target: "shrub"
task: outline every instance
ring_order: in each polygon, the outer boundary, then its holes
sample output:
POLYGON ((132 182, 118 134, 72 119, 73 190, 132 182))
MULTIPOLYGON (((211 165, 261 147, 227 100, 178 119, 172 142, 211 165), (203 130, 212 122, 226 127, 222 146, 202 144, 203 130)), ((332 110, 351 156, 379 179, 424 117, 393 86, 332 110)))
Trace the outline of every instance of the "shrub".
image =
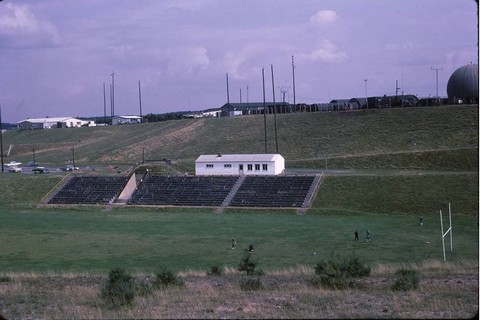
POLYGON ((358 277, 365 277, 371 274, 371 268, 360 260, 358 257, 354 256, 347 258, 340 258, 339 256, 335 256, 332 260, 325 260, 318 263, 315 267, 315 273, 318 275, 327 275, 333 277, 341 277, 345 278, 358 277))
POLYGON ((183 282, 180 278, 179 279, 175 273, 165 268, 163 268, 161 269, 155 273, 155 277, 156 277, 153 283, 154 287, 158 288, 162 287, 175 286, 183 286, 183 282))
POLYGON ((115 268, 110 271, 108 278, 101 289, 100 295, 107 305, 111 306, 116 307, 127 305, 131 305, 133 303, 135 296, 135 288, 134 284, 133 277, 122 268, 115 268))
POLYGON ((220 267, 216 266, 212 266, 210 270, 210 271, 207 272, 207 275, 210 276, 221 276, 223 273, 223 269, 220 267))
POLYGON ((311 284, 316 287, 324 287, 332 289, 345 289, 354 285, 352 278, 363 277, 370 275, 371 271, 371 268, 361 261, 358 257, 354 256, 347 258, 342 258, 338 256, 334 256, 331 260, 323 260, 315 265, 315 274, 318 276, 311 279, 311 284))
POLYGON ((396 278, 394 283, 392 286, 392 290, 395 291, 402 291, 413 290, 418 289, 419 283, 419 278, 418 274, 415 270, 407 269, 402 268, 395 273, 396 278))
POLYGON ((254 275, 255 273, 255 269, 257 266, 258 262, 254 261, 251 254, 248 254, 244 256, 244 257, 241 261, 238 267, 238 271, 245 271, 247 275, 254 275))
POLYGON ((259 278, 242 278, 239 283, 241 290, 246 291, 256 291, 261 290, 264 288, 259 278))

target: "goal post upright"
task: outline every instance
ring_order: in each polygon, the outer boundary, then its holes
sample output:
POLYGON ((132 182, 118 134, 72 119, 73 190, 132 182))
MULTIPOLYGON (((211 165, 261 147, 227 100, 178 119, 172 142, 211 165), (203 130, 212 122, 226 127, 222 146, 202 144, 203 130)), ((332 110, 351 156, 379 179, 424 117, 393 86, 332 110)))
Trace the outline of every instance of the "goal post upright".
POLYGON ((447 236, 447 234, 450 234, 450 248, 452 252, 453 250, 453 242, 452 229, 451 210, 451 205, 449 202, 449 226, 448 230, 444 232, 443 223, 443 219, 442 210, 439 211, 440 215, 441 228, 442 240, 442 244, 443 252, 444 262, 446 262, 445 243, 445 236, 447 236))

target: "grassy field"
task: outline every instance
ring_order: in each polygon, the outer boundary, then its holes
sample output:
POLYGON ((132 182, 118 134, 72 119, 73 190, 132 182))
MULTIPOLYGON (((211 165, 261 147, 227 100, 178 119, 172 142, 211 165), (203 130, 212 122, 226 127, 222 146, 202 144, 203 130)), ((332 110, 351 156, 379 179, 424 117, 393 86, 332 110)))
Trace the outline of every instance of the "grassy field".
POLYGON ((0 209, 0 238, 2 245, 2 258, 0 262, 0 271, 70 271, 81 272, 86 270, 104 272, 115 266, 119 266, 141 271, 150 271, 164 264, 176 270, 200 269, 205 270, 214 265, 236 267, 249 243, 253 242, 256 248, 255 253, 264 269, 272 270, 299 265, 312 265, 321 257, 325 257, 334 252, 342 254, 357 254, 372 263, 389 263, 420 262, 426 259, 441 258, 439 209, 446 213, 451 201, 454 215, 455 250, 448 254, 449 259, 478 260, 478 174, 455 173, 422 175, 327 176, 322 184, 312 208, 302 215, 293 210, 270 210, 228 209, 218 216, 213 209, 171 208, 115 208, 78 206, 68 208, 62 207, 38 206, 41 198, 61 180, 62 176, 48 175, 37 176, 21 175, 5 175, 0 181, 3 192, 0 198, 3 205, 0 209), (367 228, 372 233, 373 243, 353 243, 353 232, 357 227, 364 241, 367 228), (230 250, 230 239, 235 234, 238 244, 237 250, 230 250), (418 214, 424 214, 424 228, 419 227, 418 214))
MULTIPOLYGON (((328 169, 311 208, 305 211, 262 209, 226 209, 218 215, 214 208, 136 208, 117 206, 44 206, 40 200, 66 176, 61 172, 44 175, 0 174, 0 313, 13 318, 265 318, 468 318, 478 311, 479 210, 478 141, 478 106, 446 106, 437 108, 390 109, 355 112, 289 114, 278 116, 280 152, 286 159, 288 172, 321 172, 328 162, 328 169), (139 298, 132 307, 111 310, 99 300, 98 293, 108 271, 115 267, 125 268, 141 281, 163 266, 180 273, 186 287, 158 292, 151 296, 139 298), (358 256, 373 267, 373 276, 362 281, 359 288, 338 291, 312 287, 309 282, 315 264, 324 259, 331 259, 334 254, 358 256), (240 274, 236 269, 250 243, 255 245, 254 257, 265 274, 262 278, 264 290, 247 293, 239 288, 240 274), (390 290, 395 271, 404 265, 421 273, 421 289, 397 293, 390 290), (443 262, 439 210, 444 212, 446 226, 449 201, 453 212, 453 251, 446 251, 447 263, 443 262), (204 274, 213 266, 223 267, 227 274, 215 279, 204 274), (372 233, 372 243, 364 242, 367 229, 372 233), (237 249, 231 250, 232 235, 237 237, 237 249), (424 215, 424 227, 419 226, 418 214, 424 215), (360 242, 353 242, 356 228, 360 234, 360 242)), ((8 160, 30 161, 34 147, 37 161, 47 165, 62 165, 70 159, 73 146, 78 166, 91 167, 82 173, 107 173, 125 172, 141 159, 143 149, 147 159, 173 159, 173 166, 158 164, 158 170, 166 174, 193 170, 193 160, 201 153, 263 153, 263 117, 186 120, 128 126, 8 132, 3 142, 13 148, 8 160)), ((269 148, 274 149, 273 136, 269 135, 269 148)))
MULTIPOLYGON (((330 158, 330 168, 408 168, 458 170, 478 170, 478 106, 446 106, 431 108, 402 108, 348 112, 277 114, 279 153, 285 157, 287 167, 303 167, 316 168, 323 167, 325 157, 330 158)), ((200 154, 235 153, 264 153, 263 116, 244 116, 206 119, 190 119, 126 126, 15 131, 7 132, 4 138, 4 145, 11 147, 10 159, 26 162, 32 160, 34 148, 37 162, 47 165, 63 165, 72 158, 71 147, 75 148, 76 164, 80 166, 109 165, 130 165, 141 162, 143 151, 147 160, 169 158, 184 171, 193 171, 193 162, 200 154)), ((271 153, 275 148, 273 115, 268 115, 268 148, 271 153)))

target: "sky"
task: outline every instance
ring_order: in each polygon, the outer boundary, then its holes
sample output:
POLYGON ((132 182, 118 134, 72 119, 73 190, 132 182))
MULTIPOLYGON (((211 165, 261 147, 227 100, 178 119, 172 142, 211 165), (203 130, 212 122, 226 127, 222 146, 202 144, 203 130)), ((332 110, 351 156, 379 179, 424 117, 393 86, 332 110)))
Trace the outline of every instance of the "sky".
POLYGON ((0 102, 3 122, 14 123, 28 118, 73 116, 74 117, 104 116, 104 83, 106 90, 106 110, 110 116, 110 88, 114 72, 114 103, 116 115, 136 115, 140 114, 139 83, 140 83, 142 114, 219 108, 227 102, 227 73, 230 102, 263 102, 262 68, 264 72, 266 101, 279 101, 294 103, 292 57, 295 63, 295 103, 321 103, 336 99, 395 94, 398 82, 398 93, 413 94, 420 97, 436 96, 436 75, 438 71, 438 94, 445 97, 448 78, 457 68, 470 63, 478 64, 478 26, 477 3, 473 0, 243 0, 4 0, 0 2, 0 102), (275 82, 272 86, 272 65, 275 82))

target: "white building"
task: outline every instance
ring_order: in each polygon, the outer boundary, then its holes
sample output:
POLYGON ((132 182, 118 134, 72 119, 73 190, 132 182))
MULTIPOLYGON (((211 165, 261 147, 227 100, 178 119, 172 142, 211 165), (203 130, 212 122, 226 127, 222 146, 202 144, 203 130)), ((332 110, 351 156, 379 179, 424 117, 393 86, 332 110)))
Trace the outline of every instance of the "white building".
POLYGON ((143 119, 139 116, 130 116, 126 115, 124 116, 114 116, 112 119, 112 125, 132 124, 136 124, 141 123, 141 119, 143 119))
POLYGON ((283 173, 285 169, 285 159, 279 154, 219 154, 217 155, 202 155, 197 158, 195 162, 195 171, 196 175, 277 175, 283 173))
POLYGON ((74 118, 70 117, 55 117, 51 118, 37 118, 27 119, 17 122, 17 129, 41 129, 60 128, 77 127, 92 126, 96 126, 95 121, 87 121, 74 118))

